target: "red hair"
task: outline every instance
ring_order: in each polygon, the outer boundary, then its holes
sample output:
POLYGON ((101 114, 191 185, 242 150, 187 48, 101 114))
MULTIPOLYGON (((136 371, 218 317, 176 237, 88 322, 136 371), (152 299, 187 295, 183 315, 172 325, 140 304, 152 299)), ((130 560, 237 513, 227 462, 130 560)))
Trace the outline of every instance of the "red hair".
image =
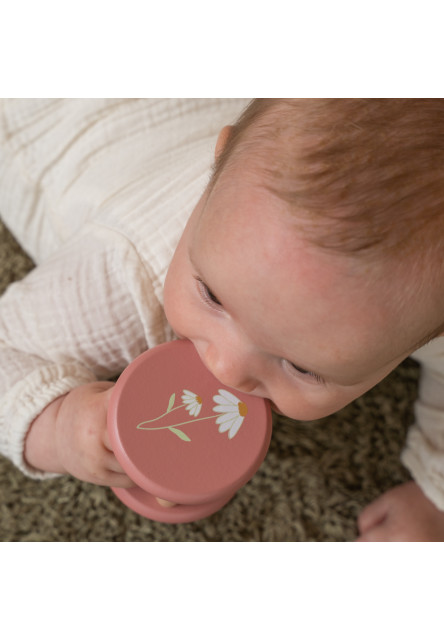
POLYGON ((268 188, 287 202, 297 213, 303 230, 315 245, 342 253, 393 253, 403 249, 414 239, 416 246, 430 240, 427 230, 432 229, 433 240, 443 248, 444 234, 444 99, 257 99, 251 102, 235 124, 229 139, 214 168, 213 185, 225 168, 241 155, 243 166, 250 165, 252 172, 260 171, 268 188))

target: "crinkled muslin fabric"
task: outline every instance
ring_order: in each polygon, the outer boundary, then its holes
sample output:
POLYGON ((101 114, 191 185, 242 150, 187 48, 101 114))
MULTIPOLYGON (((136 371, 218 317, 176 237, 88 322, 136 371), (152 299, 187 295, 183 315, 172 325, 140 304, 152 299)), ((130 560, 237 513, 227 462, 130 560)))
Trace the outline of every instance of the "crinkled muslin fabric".
POLYGON ((215 143, 220 129, 234 120, 248 101, 240 99, 154 99, 150 100, 74 99, 70 100, 3 100, 0 104, 0 210, 3 221, 38 266, 26 278, 8 288, 0 301, 0 451, 26 473, 38 478, 44 475, 29 468, 23 458, 24 439, 31 422, 49 402, 82 383, 114 376, 143 351, 173 337, 163 314, 162 291, 167 268, 187 219, 206 186, 214 156, 215 143))

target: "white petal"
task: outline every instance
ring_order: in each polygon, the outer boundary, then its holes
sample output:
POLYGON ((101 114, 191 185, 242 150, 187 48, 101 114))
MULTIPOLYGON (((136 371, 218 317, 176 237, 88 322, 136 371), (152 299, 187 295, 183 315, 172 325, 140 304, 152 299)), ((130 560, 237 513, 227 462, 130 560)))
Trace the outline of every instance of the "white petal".
POLYGON ((237 419, 240 415, 237 413, 232 412, 230 413, 226 413, 222 415, 221 415, 216 419, 216 423, 218 424, 222 424, 228 421, 232 421, 237 419))
POLYGON ((232 420, 230 420, 225 423, 220 425, 218 430, 220 434, 230 430, 232 427, 234 421, 232 420))
MULTIPOLYGON (((214 395, 216 396, 213 396, 213 400, 216 404, 221 405, 223 405, 227 404, 227 399, 222 396, 218 395, 214 395)), ((230 402, 230 406, 234 406, 231 404, 230 402)))
POLYGON ((217 402, 225 404, 227 401, 231 404, 236 406, 239 402, 238 398, 228 391, 224 389, 219 389, 218 391, 220 395, 220 396, 216 396, 213 399, 217 402), (220 397, 221 395, 222 397, 222 403, 219 399, 220 397), (218 399, 217 401, 216 398, 218 398, 218 399))
POLYGON ((195 417, 197 417, 199 414, 202 406, 200 403, 196 403, 196 405, 194 406, 192 415, 195 417))
POLYGON ((233 405, 216 405, 213 409, 214 412, 225 413, 234 413, 235 415, 239 415, 238 407, 233 407, 233 405))
POLYGON ((243 422, 244 418, 240 416, 239 415, 238 419, 233 422, 232 426, 229 431, 228 438, 231 439, 236 435, 243 422))

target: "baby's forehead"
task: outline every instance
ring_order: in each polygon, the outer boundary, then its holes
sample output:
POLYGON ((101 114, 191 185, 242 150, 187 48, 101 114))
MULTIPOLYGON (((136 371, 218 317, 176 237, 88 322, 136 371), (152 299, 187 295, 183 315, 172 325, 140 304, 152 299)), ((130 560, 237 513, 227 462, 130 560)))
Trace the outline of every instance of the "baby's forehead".
MULTIPOLYGON (((315 253, 291 256, 291 251, 283 252, 280 241, 286 238, 278 234, 277 238, 271 238, 274 231, 258 225, 251 234, 236 233, 236 215, 227 216, 228 235, 221 233, 220 220, 216 218, 215 225, 206 229, 209 235, 199 235, 193 247, 193 262, 198 268, 201 277, 228 314, 241 326, 247 339, 276 354, 306 354, 305 346, 300 343, 301 337, 310 332, 311 343, 317 345, 315 358, 301 357, 303 362, 312 364, 313 370, 325 371, 320 366, 326 362, 321 352, 327 342, 340 356, 342 362, 357 364, 357 360, 367 363, 380 355, 381 345, 387 350, 387 335, 398 331, 392 322, 386 324, 381 312, 386 311, 383 300, 377 297, 372 300, 373 290, 365 295, 366 280, 359 282, 338 272, 329 261, 320 259, 318 265, 315 253), (370 353, 373 345, 377 345, 374 356, 370 353)), ((391 340, 394 356, 399 355, 397 345, 391 340)), ((328 371, 334 367, 334 363, 329 361, 328 371)), ((406 345, 401 345, 402 353, 406 345)))
MULTIPOLYGON (((356 252, 340 252, 319 247, 313 234, 305 234, 302 222, 287 203, 260 185, 257 177, 240 165, 239 172, 234 166, 229 169, 208 199, 200 220, 198 242, 205 248, 206 258, 209 262, 215 254, 223 253, 228 261, 235 261, 240 269, 247 257, 245 250, 248 244, 249 256, 254 250, 258 265, 279 263, 288 268, 280 286, 285 287, 291 283, 293 258, 297 260, 302 245, 305 252, 306 277, 311 280, 319 295, 326 295, 331 287, 330 279, 334 274, 336 281, 338 305, 342 299, 359 306, 366 306, 369 314, 391 316, 390 323, 404 324, 404 320, 412 323, 412 332, 402 329, 412 347, 432 331, 435 320, 430 324, 425 317, 419 317, 430 303, 429 291, 436 279, 430 278, 424 283, 415 257, 404 263, 395 258, 380 258, 374 253, 356 252), (246 242, 252 234, 254 238, 254 244, 246 242), (280 234, 269 233, 275 229, 280 229, 280 234), (307 247, 311 260, 307 261, 307 247)), ((257 278, 261 274, 258 267, 257 278)))

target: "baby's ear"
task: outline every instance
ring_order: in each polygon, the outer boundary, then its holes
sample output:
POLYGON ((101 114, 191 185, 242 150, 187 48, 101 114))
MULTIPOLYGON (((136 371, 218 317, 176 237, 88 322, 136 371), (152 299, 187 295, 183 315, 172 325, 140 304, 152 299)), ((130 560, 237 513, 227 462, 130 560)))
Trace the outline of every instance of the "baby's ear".
POLYGON ((217 160, 225 147, 225 146, 231 135, 233 127, 228 125, 220 131, 216 144, 215 151, 215 159, 217 160))

